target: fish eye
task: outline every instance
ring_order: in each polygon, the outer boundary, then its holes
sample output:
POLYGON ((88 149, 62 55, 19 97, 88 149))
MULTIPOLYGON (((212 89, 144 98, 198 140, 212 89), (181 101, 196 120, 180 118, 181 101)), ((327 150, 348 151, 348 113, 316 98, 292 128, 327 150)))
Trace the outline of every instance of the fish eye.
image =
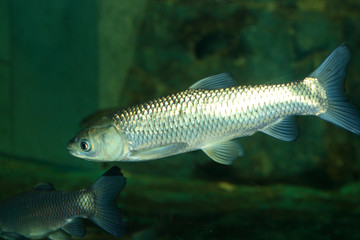
POLYGON ((83 141, 82 139, 80 143, 80 147, 83 151, 87 152, 91 150, 91 146, 89 142, 88 141, 83 139, 83 141))

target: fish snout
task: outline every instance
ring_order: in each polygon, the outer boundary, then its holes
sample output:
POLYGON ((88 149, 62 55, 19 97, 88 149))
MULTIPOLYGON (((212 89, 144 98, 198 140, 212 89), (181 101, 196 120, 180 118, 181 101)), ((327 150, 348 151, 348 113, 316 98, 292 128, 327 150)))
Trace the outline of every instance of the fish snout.
POLYGON ((72 138, 67 144, 67 146, 68 148, 75 144, 78 140, 78 136, 77 138, 76 136, 72 138))

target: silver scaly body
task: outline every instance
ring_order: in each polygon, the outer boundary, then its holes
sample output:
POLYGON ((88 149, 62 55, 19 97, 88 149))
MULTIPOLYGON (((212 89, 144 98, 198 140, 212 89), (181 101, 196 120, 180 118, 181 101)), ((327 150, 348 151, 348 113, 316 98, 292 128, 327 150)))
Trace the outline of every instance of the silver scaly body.
POLYGON ((360 135, 360 115, 358 109, 348 103, 343 90, 345 71, 350 58, 349 48, 344 44, 336 49, 316 70, 303 80, 285 84, 249 86, 237 86, 231 75, 224 73, 203 79, 191 86, 188 90, 119 111, 95 121, 81 131, 69 142, 68 146, 70 153, 78 157, 96 161, 139 161, 155 159, 200 149, 204 151, 209 157, 220 163, 229 164, 238 156, 242 154, 242 146, 234 139, 245 136, 249 136, 259 131, 285 141, 294 141, 298 135, 298 130, 295 123, 294 116, 299 115, 314 115, 360 135))
POLYGON ((186 147, 179 149, 179 152, 173 152, 173 154, 195 150, 210 144, 227 141, 238 137, 249 136, 284 117, 294 115, 318 115, 325 112, 328 107, 328 103, 325 92, 316 79, 308 78, 304 81, 285 84, 273 85, 245 86, 211 90, 192 89, 130 108, 115 115, 115 125, 125 134, 129 144, 129 151, 139 151, 156 148, 163 146, 168 146, 174 143, 186 143, 186 147))

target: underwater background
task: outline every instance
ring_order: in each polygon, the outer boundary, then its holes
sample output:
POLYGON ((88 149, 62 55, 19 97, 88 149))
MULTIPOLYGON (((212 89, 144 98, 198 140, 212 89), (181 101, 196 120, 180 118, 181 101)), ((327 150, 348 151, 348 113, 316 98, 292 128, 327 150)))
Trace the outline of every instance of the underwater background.
MULTIPOLYGON (((296 142, 283 142, 261 133, 240 139, 246 154, 227 167, 214 162, 201 151, 193 152, 147 162, 106 164, 87 161, 70 156, 65 145, 81 127, 82 121, 95 112, 117 108, 123 108, 183 90, 202 78, 224 72, 231 72, 240 85, 268 83, 280 83, 303 79, 311 72, 338 46, 344 42, 350 45, 352 58, 348 67, 345 86, 351 102, 360 107, 360 2, 356 0, 335 1, 317 0, 248 1, 218 0, 102 0, 58 0, 54 1, 0 0, 0 200, 30 189, 39 182, 52 182, 57 190, 71 190, 89 186, 113 164, 121 167, 128 182, 117 202, 129 226, 123 239, 144 240, 165 239, 360 239, 360 137, 316 117, 297 117, 301 135, 296 142)), ((116 239, 88 221, 86 239, 116 239)))

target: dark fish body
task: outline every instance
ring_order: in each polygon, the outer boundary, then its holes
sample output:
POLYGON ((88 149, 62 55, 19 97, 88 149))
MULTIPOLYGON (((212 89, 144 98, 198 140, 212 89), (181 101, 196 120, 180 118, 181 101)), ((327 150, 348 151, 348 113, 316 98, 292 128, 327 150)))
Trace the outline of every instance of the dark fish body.
POLYGON ((360 134, 360 117, 359 110, 348 102, 343 88, 346 68, 350 58, 350 51, 344 43, 332 52, 328 58, 313 72, 303 80, 285 84, 248 86, 237 86, 230 74, 221 74, 203 79, 193 85, 187 90, 165 97, 119 111, 99 119, 83 129, 68 143, 70 153, 78 157, 95 161, 141 161, 155 159, 200 149, 204 151, 209 157, 220 163, 229 164, 237 157, 242 154, 242 147, 235 139, 240 137, 249 136, 257 132, 262 132, 284 141, 294 141, 298 136, 298 130, 293 116, 302 115, 314 115, 346 129, 356 134, 360 134))
POLYGON ((86 231, 81 218, 88 218, 118 238, 124 233, 125 225, 121 217, 120 211, 114 203, 115 199, 123 188, 126 180, 122 175, 119 168, 114 167, 99 178, 90 188, 77 191, 57 191, 49 184, 40 184, 33 190, 20 194, 0 203, 0 236, 6 239, 14 239, 23 237, 27 238, 36 239, 48 237, 51 239, 68 239, 69 235, 74 235, 80 237, 84 237, 86 231))

